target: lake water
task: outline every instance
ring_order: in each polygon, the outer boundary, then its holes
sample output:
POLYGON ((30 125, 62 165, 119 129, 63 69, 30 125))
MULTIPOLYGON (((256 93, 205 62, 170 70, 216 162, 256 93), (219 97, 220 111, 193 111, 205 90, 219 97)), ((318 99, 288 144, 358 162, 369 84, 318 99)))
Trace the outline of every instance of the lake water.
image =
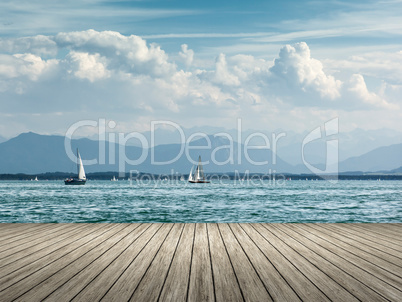
POLYGON ((85 222, 112 222, 116 223, 137 222, 317 222, 391 222, 402 223, 402 181, 339 181, 334 184, 327 181, 257 181, 251 182, 229 181, 206 184, 190 184, 184 181, 156 181, 131 182, 126 180, 117 182, 105 181, 88 181, 85 186, 65 186, 63 181, 0 181, 0 223, 18 222, 22 223, 85 222))

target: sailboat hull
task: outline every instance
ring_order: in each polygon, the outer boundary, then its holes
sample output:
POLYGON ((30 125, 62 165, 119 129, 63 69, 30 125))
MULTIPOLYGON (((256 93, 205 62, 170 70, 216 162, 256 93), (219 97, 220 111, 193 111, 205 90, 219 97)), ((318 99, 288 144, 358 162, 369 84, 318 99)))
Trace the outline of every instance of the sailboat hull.
POLYGON ((211 183, 205 179, 203 169, 202 167, 201 156, 199 156, 198 165, 193 175, 193 167, 191 168, 188 180, 191 183, 211 183))
POLYGON ((63 182, 65 182, 65 185, 85 185, 86 181, 87 180, 73 179, 67 179, 63 182))
POLYGON ((86 178, 84 169, 82 161, 77 147, 77 163, 78 177, 72 177, 65 179, 65 185, 85 185, 86 181, 86 178))
POLYGON ((189 180, 190 183, 210 183, 210 181, 202 180, 189 180))

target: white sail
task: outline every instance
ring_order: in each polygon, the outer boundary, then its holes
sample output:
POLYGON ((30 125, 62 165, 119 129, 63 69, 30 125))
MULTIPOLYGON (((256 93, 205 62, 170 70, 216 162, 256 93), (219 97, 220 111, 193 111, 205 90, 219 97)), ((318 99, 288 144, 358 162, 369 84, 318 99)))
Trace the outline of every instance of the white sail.
POLYGON ((201 156, 199 156, 199 160, 198 165, 196 171, 196 181, 204 180, 204 176, 203 169, 201 161, 201 156))
POLYGON ((86 178, 86 177, 82 161, 79 153, 78 148, 77 149, 77 158, 78 174, 78 179, 81 180, 85 180, 86 178))
POLYGON ((188 181, 193 181, 194 180, 193 175, 193 167, 192 167, 189 174, 188 181))
POLYGON ((202 163, 201 158, 201 156, 199 156, 198 164, 195 169, 194 174, 193 171, 194 165, 191 169, 188 179, 189 182, 194 183, 208 183, 211 181, 206 180, 204 175, 202 163))
POLYGON ((198 164, 195 169, 194 174, 193 171, 194 165, 191 169, 189 176, 188 181, 193 182, 199 182, 203 183, 207 182, 205 179, 204 175, 203 168, 201 160, 201 156, 199 156, 198 164))
POLYGON ((194 177, 193 177, 195 181, 198 181, 199 179, 199 168, 197 165, 195 172, 194 173, 194 177))

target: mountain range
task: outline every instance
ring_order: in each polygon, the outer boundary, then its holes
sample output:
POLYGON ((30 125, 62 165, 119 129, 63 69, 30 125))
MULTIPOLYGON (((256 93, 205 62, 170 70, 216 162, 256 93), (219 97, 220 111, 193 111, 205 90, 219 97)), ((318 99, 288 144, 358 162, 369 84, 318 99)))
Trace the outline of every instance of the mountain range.
MULTIPOLYGON (((275 165, 253 165, 245 158, 249 156, 256 164, 266 161, 270 162, 274 155, 269 149, 261 149, 249 150, 248 155, 237 152, 237 144, 233 144, 232 152, 224 146, 229 146, 230 142, 223 138, 209 136, 191 142, 187 151, 182 144, 167 144, 145 149, 135 146, 125 146, 114 143, 90 140, 86 138, 67 140, 68 150, 73 153, 76 148, 79 148, 87 172, 125 171, 136 170, 141 172, 165 174, 176 173, 188 173, 193 164, 197 163, 199 154, 205 162, 204 166, 207 171, 220 173, 249 170, 261 173, 268 173, 269 169, 277 169, 290 171, 292 166, 278 158, 275 165), (210 141, 212 150, 207 150, 208 140, 210 141), (96 160, 97 164, 91 164, 88 160, 96 160), (233 157, 233 163, 229 162, 233 157)), ((62 171, 72 172, 76 170, 75 163, 68 157, 65 146, 65 138, 61 136, 49 136, 32 133, 25 133, 0 144, 0 173, 38 173, 62 171)))
MULTIPOLYGON (((278 129, 271 131, 252 130, 232 129, 226 129, 222 127, 216 127, 205 126, 201 127, 184 128, 180 127, 183 135, 187 138, 197 133, 205 133, 211 135, 218 133, 225 133, 231 136, 234 140, 239 141, 244 144, 247 139, 251 136, 255 136, 256 133, 266 136, 272 143, 274 134, 277 138, 278 144, 278 152, 283 160, 292 165, 302 164, 300 150, 303 140, 310 132, 306 131, 301 133, 297 133, 293 131, 278 129)), ((339 141, 339 159, 342 161, 352 157, 360 156, 377 148, 390 145, 402 143, 402 132, 392 129, 387 129, 365 130, 357 128, 349 132, 339 132, 336 136, 339 141)), ((147 131, 140 133, 149 142, 155 142, 150 146, 169 144, 181 144, 181 137, 179 131, 173 127, 156 128, 155 132, 147 131)), ((317 161, 317 156, 322 157, 322 151, 325 146, 325 137, 308 145, 309 153, 317 161)), ((127 142, 129 145, 140 146, 138 139, 127 142)), ((98 140, 98 135, 96 134, 89 139, 98 140)))
POLYGON ((347 171, 361 171, 365 172, 384 171, 393 170, 397 168, 402 166, 402 144, 395 144, 395 145, 380 147, 373 150, 367 153, 357 157, 352 157, 348 159, 341 162, 338 169, 342 172, 347 171))
MULTIPOLYGON (((256 138, 247 144, 229 140, 224 136, 217 136, 211 135, 195 138, 186 145, 178 143, 161 144, 146 148, 134 145, 122 145, 106 141, 101 141, 85 138, 66 140, 64 136, 54 135, 41 135, 30 132, 21 134, 16 137, 0 143, 0 174, 11 173, 25 173, 30 174, 50 172, 68 172, 75 173, 76 165, 73 158, 69 158, 66 149, 72 154, 79 148, 87 172, 100 172, 115 171, 128 172, 132 170, 156 174, 189 173, 190 169, 197 161, 200 154, 204 163, 204 169, 207 174, 214 173, 228 173, 237 171, 241 173, 248 171, 256 173, 312 173, 302 162, 301 149, 302 143, 297 141, 293 135, 294 143, 284 144, 279 144, 276 152, 271 152, 272 144, 267 147, 267 142, 262 142, 256 138), (91 164, 90 160, 96 160, 97 164, 91 164)), ((389 171, 399 174, 402 166, 402 143, 374 148, 366 153, 348 158, 339 162, 339 172, 355 171, 364 172, 389 171)), ((324 170, 326 144, 325 140, 317 140, 305 146, 304 153, 304 159, 313 166, 324 170)))

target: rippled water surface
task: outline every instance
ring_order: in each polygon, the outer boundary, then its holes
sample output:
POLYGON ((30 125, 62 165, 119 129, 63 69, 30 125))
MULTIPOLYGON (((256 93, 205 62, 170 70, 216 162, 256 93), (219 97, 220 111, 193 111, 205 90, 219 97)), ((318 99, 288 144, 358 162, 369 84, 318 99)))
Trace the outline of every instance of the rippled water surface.
POLYGON ((0 222, 170 222, 397 222, 402 223, 402 181, 340 181, 334 184, 326 181, 312 181, 252 182, 227 181, 223 183, 193 184, 177 181, 167 181, 140 183, 126 181, 117 182, 105 181, 88 181, 85 186, 65 186, 63 181, 0 181, 0 222))

